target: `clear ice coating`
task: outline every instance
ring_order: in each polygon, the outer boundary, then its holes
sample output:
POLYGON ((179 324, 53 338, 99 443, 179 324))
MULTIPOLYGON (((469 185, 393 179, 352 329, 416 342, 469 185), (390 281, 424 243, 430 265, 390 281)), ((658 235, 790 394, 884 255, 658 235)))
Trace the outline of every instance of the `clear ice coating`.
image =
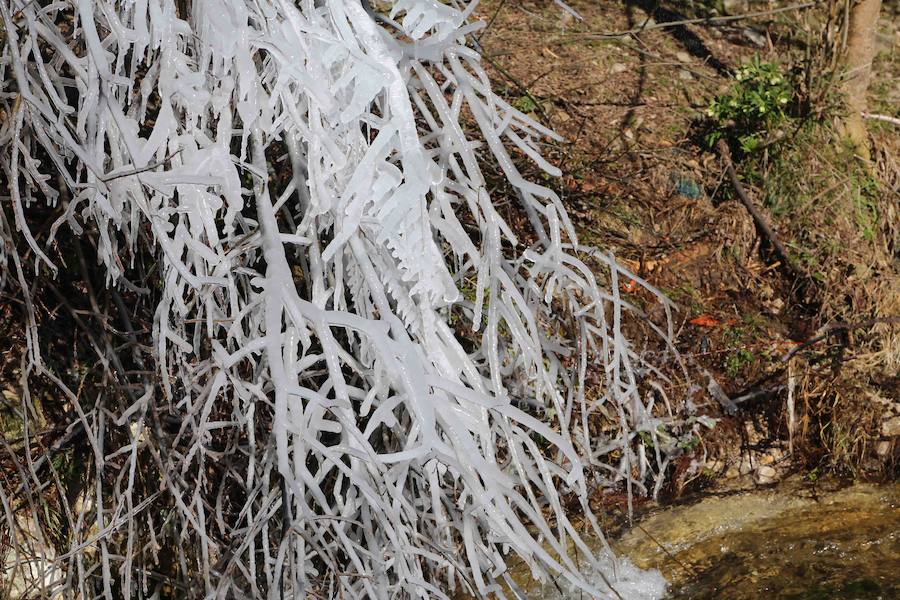
POLYGON ((556 135, 494 94, 471 41, 474 1, 398 0, 371 5, 354 0, 87 0, 38 2, 0 0, 4 32, 0 158, 9 187, 1 228, 0 284, 20 286, 28 307, 29 368, 45 373, 31 303, 25 254, 52 273, 61 268, 48 248, 61 226, 93 239, 109 285, 126 291, 139 254, 158 259, 152 357, 161 384, 146 378, 143 391, 105 427, 131 427, 132 443, 109 448, 96 421, 85 420, 99 474, 89 516, 97 525, 58 559, 67 572, 56 591, 131 598, 154 587, 147 568, 165 543, 179 546, 180 577, 194 581, 196 598, 334 597, 363 598, 512 595, 507 565, 524 560, 534 576, 598 598, 653 598, 662 595, 664 582, 585 544, 585 537, 602 536, 588 504, 589 490, 624 485, 630 493, 655 493, 674 443, 663 430, 680 422, 659 386, 648 395, 648 386, 665 379, 653 366, 678 357, 671 351, 650 359, 631 344, 623 328, 628 319, 648 319, 619 294, 619 279, 633 279, 664 309, 665 323, 654 329, 664 343, 672 337, 668 300, 608 254, 581 246, 557 194, 523 177, 510 154, 525 155, 553 176, 560 172, 541 157, 539 143, 556 135), (151 407, 164 405, 181 419, 180 433, 159 467, 159 491, 143 496, 135 484, 138 453, 155 439, 144 431, 151 407), (532 230, 527 246, 496 209, 480 166, 494 160, 511 183, 532 230), (60 206, 48 242, 38 243, 27 215, 37 201, 60 206), (603 393, 594 399, 585 396, 588 363, 599 365, 603 393), (227 461, 234 465, 221 482, 207 479, 205 465, 227 461), (598 412, 619 429, 601 434, 587 425, 598 412), (575 525, 566 514, 574 499, 588 526, 575 525), (233 445, 210 445, 230 430, 233 445))

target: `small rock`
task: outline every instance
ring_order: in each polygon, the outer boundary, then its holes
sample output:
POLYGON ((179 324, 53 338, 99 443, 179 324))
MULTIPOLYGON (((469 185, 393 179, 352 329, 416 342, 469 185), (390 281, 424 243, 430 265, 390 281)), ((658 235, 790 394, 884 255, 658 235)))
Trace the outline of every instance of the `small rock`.
POLYGON ((784 301, 780 298, 777 297, 765 302, 765 306, 770 313, 774 315, 779 315, 783 310, 785 305, 784 301))
POLYGON ((784 453, 780 449, 774 448, 769 450, 765 453, 760 456, 759 460, 762 465, 772 465, 784 459, 784 453))
POLYGON ((610 68, 610 73, 616 74, 621 73, 627 70, 627 66, 622 63, 614 63, 610 68))
POLYGON ((680 62, 684 63, 688 63, 691 62, 691 58, 689 54, 685 52, 681 51, 677 53, 676 54, 676 59, 680 62))
POLYGON ((723 7, 726 14, 733 15, 747 10, 747 4, 746 0, 723 0, 723 7))
POLYGON ((875 451, 878 456, 885 457, 889 454, 892 448, 892 442, 885 440, 883 441, 879 441, 876 445, 875 451))
POLYGON ((896 416, 886 420, 882 424, 882 433, 884 436, 891 437, 900 436, 900 416, 896 416))
POLYGON ((766 36, 759 32, 753 29, 748 27, 743 29, 742 32, 745 38, 755 45, 760 48, 764 48, 767 44, 767 40, 766 36))
POLYGON ((756 482, 761 485, 773 483, 777 477, 777 471, 772 467, 768 465, 764 465, 757 468, 756 482))
POLYGON ((679 78, 683 80, 693 80, 694 78, 690 71, 684 69, 679 71, 679 78))
POLYGON ((3 585, 7 600, 23 600, 34 597, 38 594, 42 597, 57 599, 63 596, 54 594, 49 595, 45 592, 57 586, 66 578, 57 561, 55 550, 44 542, 40 524, 30 516, 20 515, 15 518, 15 524, 18 534, 15 546, 0 546, 0 571, 6 578, 3 585))

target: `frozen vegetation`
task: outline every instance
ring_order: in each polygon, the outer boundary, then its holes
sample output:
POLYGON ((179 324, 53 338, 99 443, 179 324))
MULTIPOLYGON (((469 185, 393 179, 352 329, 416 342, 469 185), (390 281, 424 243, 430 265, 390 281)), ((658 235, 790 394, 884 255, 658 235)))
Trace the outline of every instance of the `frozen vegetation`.
MULTIPOLYGON (((540 144, 554 134, 494 94, 471 39, 483 24, 469 21, 475 1, 400 0, 371 7, 355 0, 72 0, 48 2, 0 0, 3 28, 0 160, 4 173, 2 283, 27 302, 28 374, 56 377, 44 364, 29 281, 75 267, 54 245, 63 230, 90 243, 88 261, 125 300, 153 298, 152 348, 141 388, 98 409, 58 378, 90 440, 95 481, 68 513, 76 540, 54 560, 65 572, 53 585, 84 597, 162 597, 158 569, 198 598, 369 598, 509 595, 507 567, 524 560, 536 577, 600 598, 656 598, 665 586, 657 574, 644 574, 583 540, 602 538, 587 498, 609 487, 645 495, 658 491, 679 414, 657 383, 666 379, 655 367, 678 359, 669 351, 649 355, 628 341, 625 324, 640 319, 664 350, 670 337, 667 300, 649 287, 664 316, 657 326, 619 295, 620 279, 645 283, 602 251, 581 247, 559 198, 548 188, 523 178, 511 156, 527 157, 553 176, 560 172, 541 157, 540 144), (515 230, 497 211, 481 168, 496 163, 514 188, 530 231, 515 230), (176 435, 161 437, 150 416, 164 412, 177 418, 176 435), (46 232, 30 216, 35 207, 55 207, 57 217, 46 232), (150 289, 140 289, 129 277, 147 266, 155 263, 150 289), (586 372, 600 373, 600 394, 586 398, 586 372)), ((114 371, 133 351, 100 347, 104 368, 114 371)))

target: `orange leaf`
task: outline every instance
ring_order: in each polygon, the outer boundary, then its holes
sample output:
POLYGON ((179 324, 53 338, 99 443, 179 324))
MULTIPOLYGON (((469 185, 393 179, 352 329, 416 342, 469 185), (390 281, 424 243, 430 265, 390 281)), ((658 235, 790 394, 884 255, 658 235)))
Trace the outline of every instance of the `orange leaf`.
POLYGON ((628 293, 633 293, 637 290, 638 286, 636 281, 632 279, 628 281, 628 283, 623 286, 624 291, 628 293))
POLYGON ((719 321, 710 315, 704 314, 690 320, 689 323, 696 326, 703 327, 715 327, 719 325, 719 321))

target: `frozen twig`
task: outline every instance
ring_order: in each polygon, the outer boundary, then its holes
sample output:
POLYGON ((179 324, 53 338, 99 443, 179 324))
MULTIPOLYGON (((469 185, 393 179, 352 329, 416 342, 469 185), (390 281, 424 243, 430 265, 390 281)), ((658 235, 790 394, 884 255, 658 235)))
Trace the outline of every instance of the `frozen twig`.
MULTIPOLYGON (((449 597, 458 586, 476 597, 503 596, 499 580, 513 557, 523 560, 535 575, 599 598, 652 598, 662 593, 663 582, 589 546, 563 498, 576 500, 595 536, 603 537, 589 504, 589 489, 622 486, 631 494, 659 490, 681 421, 663 391, 662 363, 674 361, 670 305, 660 292, 602 252, 580 246, 560 199, 551 189, 524 178, 514 155, 525 156, 552 176, 560 172, 540 155, 541 142, 558 136, 493 93, 479 53, 467 45, 477 27, 468 22, 475 2, 394 0, 386 17, 357 1, 219 0, 117 2, 89 0, 22 6, 0 0, 7 37, 0 68, 17 87, 17 99, 0 98, 11 120, 0 127, 0 164, 12 189, 12 219, 0 206, 1 262, 13 272, 27 310, 30 353, 23 369, 67 384, 41 362, 27 258, 49 263, 64 242, 85 250, 70 275, 87 291, 82 300, 48 284, 118 394, 65 391, 91 455, 91 479, 71 511, 67 548, 52 559, 65 575, 59 593, 80 597, 153 596, 166 584, 196 598, 350 597, 449 597), (480 162, 493 159, 514 188, 537 241, 529 246, 496 209, 480 162), (618 289, 621 278, 633 279, 665 317, 654 323, 618 289), (632 344, 627 331, 640 320, 666 350, 653 356, 632 344), (587 397, 589 372, 598 376, 597 397, 587 397), (46 236, 40 210, 54 214, 46 236), (7 18, 21 11, 18 28, 7 18)), ((39 471, 28 485, 2 490, 8 498, 43 486, 39 471)))

